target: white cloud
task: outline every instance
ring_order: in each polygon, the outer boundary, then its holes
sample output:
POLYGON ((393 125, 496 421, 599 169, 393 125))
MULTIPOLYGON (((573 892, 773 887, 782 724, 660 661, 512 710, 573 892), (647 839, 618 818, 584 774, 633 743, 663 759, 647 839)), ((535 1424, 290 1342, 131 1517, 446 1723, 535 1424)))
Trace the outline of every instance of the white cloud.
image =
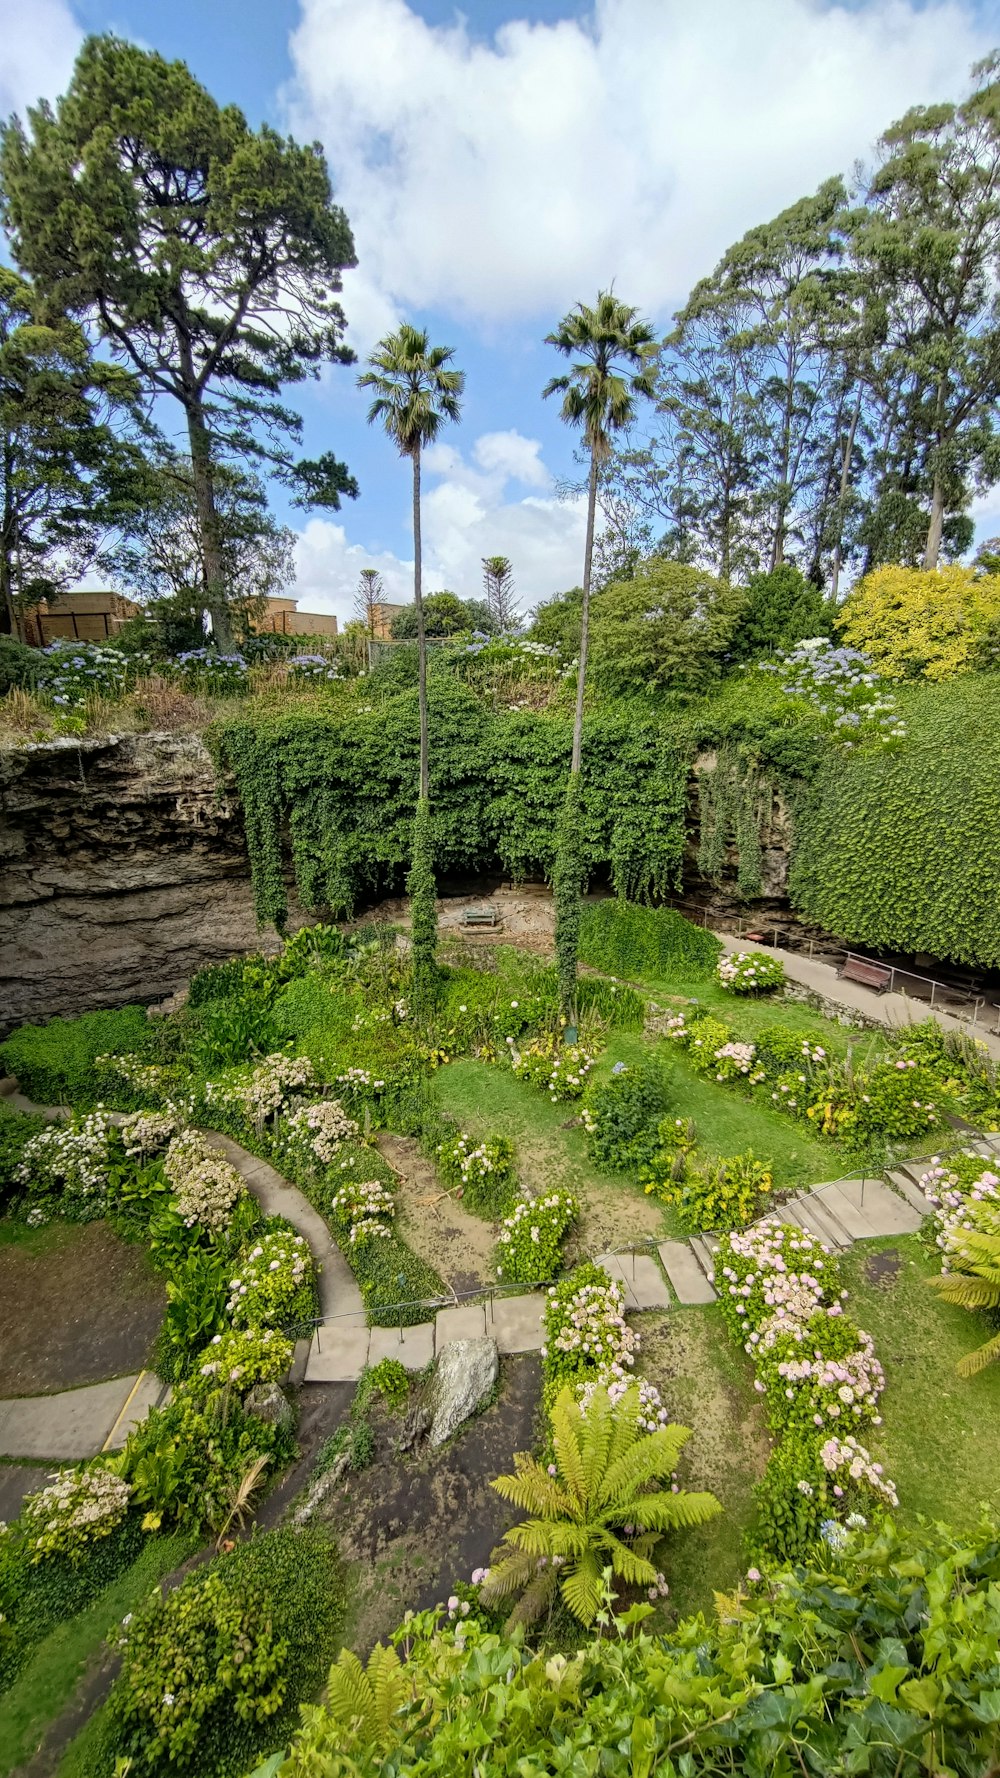
POLYGON ((882 129, 912 104, 962 92, 970 64, 990 47, 990 38, 963 0, 873 0, 851 7, 800 0, 598 0, 586 20, 505 24, 489 42, 475 37, 462 17, 450 26, 429 26, 402 0, 302 0, 302 17, 291 43, 295 75, 284 96, 296 132, 324 138, 339 193, 354 226, 362 271, 361 333, 367 335, 378 292, 386 311, 432 306, 490 321, 557 313, 614 279, 623 296, 663 316, 741 233, 866 154, 882 129))
POLYGON ((68 6, 60 0, 33 0, 27 5, 21 0, 0 0, 0 115, 5 117, 15 110, 24 115, 25 108, 43 97, 54 99, 65 90, 83 35, 68 6))
MULTIPOLYGON (((541 599, 579 582, 584 545, 585 515, 583 501, 558 499, 537 442, 512 431, 480 435, 465 458, 449 444, 432 447, 424 456, 423 538, 425 591, 448 587, 465 597, 480 597, 483 556, 507 554, 514 566, 518 600, 525 613, 541 599), (540 490, 512 499, 511 484, 540 490)), ((405 603, 412 599, 413 564, 386 551, 373 553, 348 540, 345 525, 314 517, 299 535, 296 551, 297 581, 294 591, 303 610, 335 611, 343 622, 351 616, 359 572, 364 567, 377 567, 384 577, 386 599, 405 603)))

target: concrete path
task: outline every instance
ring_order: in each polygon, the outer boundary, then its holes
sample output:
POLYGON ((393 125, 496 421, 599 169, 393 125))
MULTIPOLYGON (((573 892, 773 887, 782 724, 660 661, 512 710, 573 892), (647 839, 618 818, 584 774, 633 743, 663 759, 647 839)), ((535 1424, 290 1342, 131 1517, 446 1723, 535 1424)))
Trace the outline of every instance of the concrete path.
POLYGON ((113 1432, 139 1382, 139 1376, 133 1375, 73 1390, 0 1402, 0 1455, 54 1461, 77 1461, 99 1453, 113 1432))
POLYGON ((957 1031, 983 1042, 993 1057, 1000 1059, 1000 1036, 979 1025, 972 1027, 969 1020, 959 1018, 937 1007, 931 1008, 927 1002, 896 992, 882 994, 839 976, 836 967, 782 948, 738 938, 730 933, 716 932, 716 936, 727 951, 734 952, 758 949, 782 962, 788 979, 810 989, 844 1010, 858 1012, 890 1029, 897 1030, 932 1017, 947 1031, 957 1031))

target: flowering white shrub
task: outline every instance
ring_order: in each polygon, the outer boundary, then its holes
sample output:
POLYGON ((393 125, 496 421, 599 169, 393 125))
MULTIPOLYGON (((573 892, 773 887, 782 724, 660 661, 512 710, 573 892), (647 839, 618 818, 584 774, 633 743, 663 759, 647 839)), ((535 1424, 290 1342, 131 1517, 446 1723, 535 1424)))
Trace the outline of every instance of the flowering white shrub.
POLYGON ((562 1239, 579 1214, 579 1203, 571 1194, 555 1192, 544 1197, 518 1203, 511 1215, 502 1221, 498 1237, 496 1273, 505 1282, 536 1283, 553 1277, 559 1266, 562 1239))
POLYGON ((125 1519, 132 1490, 131 1485, 104 1465, 94 1464, 86 1468, 62 1470, 49 1485, 28 1497, 23 1504, 21 1516, 30 1562, 33 1566, 52 1556, 65 1556, 74 1561, 83 1554, 88 1544, 111 1533, 125 1519))
POLYGON ((242 1176, 197 1132, 188 1128, 171 1139, 164 1161, 164 1172, 174 1191, 173 1205, 188 1227, 199 1225, 214 1234, 228 1229, 234 1207, 246 1190, 242 1176))
POLYGON ((714 1053, 716 1064, 716 1079, 722 1081, 750 1075, 753 1068, 755 1053, 755 1044, 735 1041, 730 1041, 716 1049, 714 1053))
POLYGON ((130 1086, 139 1096, 160 1104, 179 1091, 182 1083, 182 1071, 177 1065, 148 1063, 132 1053, 96 1057, 95 1066, 112 1077, 130 1086))
POLYGON ((281 1380, 288 1370, 293 1356, 293 1342, 272 1328, 253 1328, 245 1330, 235 1329, 216 1335, 203 1352, 197 1364, 196 1374, 221 1387, 235 1383, 244 1392, 257 1383, 281 1380))
POLYGON ((206 1088, 206 1100, 236 1109, 257 1129, 261 1129, 266 1119, 283 1109, 289 1099, 297 1092, 316 1087, 316 1081, 312 1065, 307 1057, 273 1053, 249 1069, 231 1070, 217 1082, 209 1082, 206 1088))
POLYGON ((332 1196, 331 1207, 334 1218, 344 1229, 352 1246, 371 1238, 389 1237, 395 1213, 395 1204, 390 1188, 380 1181, 358 1181, 351 1179, 332 1196))
POLYGON ((234 1327, 259 1327, 299 1322, 308 1318, 312 1305, 313 1262, 308 1243, 302 1235, 283 1229, 262 1234, 246 1252, 229 1283, 227 1310, 234 1327))
POLYGON ((545 1314, 546 1344, 541 1348, 547 1381, 555 1385, 592 1380, 608 1385, 617 1380, 628 1380, 639 1341, 624 1317, 624 1288, 597 1265, 583 1265, 562 1282, 549 1288, 545 1314))
POLYGON ((553 1102, 579 1098, 584 1091, 587 1076, 598 1058, 578 1045, 564 1046, 557 1038, 535 1040, 519 1052, 511 1048, 512 1067, 517 1078, 537 1086, 546 1091, 553 1102))
POLYGON ((127 1155, 134 1158, 156 1154, 165 1149, 177 1130, 177 1121, 174 1115, 165 1111, 138 1111, 125 1117, 119 1125, 119 1133, 127 1155))
POLYGON ((782 985, 785 980, 784 967, 778 959, 759 951, 736 953, 721 953, 715 970, 720 984, 732 993, 745 994, 768 991, 782 985))
POLYGON ((920 1180, 920 1186, 935 1210, 937 1227, 936 1241, 942 1255, 942 1272, 949 1273, 953 1260, 962 1250, 962 1236, 969 1231, 1000 1234, 1000 1176, 978 1156, 970 1151, 943 1160, 935 1156, 920 1180))
POLYGON ((311 1167, 331 1165, 345 1141, 357 1139, 360 1133, 358 1123, 347 1114, 339 1099, 330 1099, 292 1107, 279 1123, 276 1144, 277 1152, 289 1154, 311 1167))
POLYGON ((99 1109, 83 1118, 74 1117, 68 1124, 55 1124, 37 1134, 25 1145, 14 1178, 23 1196, 24 1217, 30 1226, 40 1226, 56 1216, 81 1222, 102 1217, 106 1213, 110 1138, 114 1128, 111 1118, 99 1109))

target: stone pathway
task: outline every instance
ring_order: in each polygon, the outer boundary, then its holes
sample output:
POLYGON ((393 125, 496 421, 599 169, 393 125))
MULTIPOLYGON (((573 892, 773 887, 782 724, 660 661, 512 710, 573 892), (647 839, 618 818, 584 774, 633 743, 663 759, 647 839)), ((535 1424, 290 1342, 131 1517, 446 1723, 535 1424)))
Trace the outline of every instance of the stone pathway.
POLYGON ((78 1461, 104 1450, 120 1449, 133 1426, 139 1423, 152 1406, 161 1404, 169 1396, 169 1388, 149 1371, 67 1391, 0 1401, 0 1456, 51 1461, 78 1461))

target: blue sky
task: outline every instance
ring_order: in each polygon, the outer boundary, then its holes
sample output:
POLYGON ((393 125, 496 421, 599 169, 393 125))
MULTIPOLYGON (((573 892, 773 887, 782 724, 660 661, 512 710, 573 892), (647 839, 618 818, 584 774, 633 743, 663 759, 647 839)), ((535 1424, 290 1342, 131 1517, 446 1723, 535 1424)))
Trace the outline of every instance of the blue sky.
MULTIPOLYGON (((997 0, 857 0, 849 6, 794 0, 596 0, 591 8, 545 0, 471 0, 461 14, 444 0, 59 0, 0 0, 0 103, 5 110, 62 88, 82 32, 111 29, 185 61, 219 100, 325 146, 337 191, 353 225, 361 264, 345 281, 344 303, 359 356, 401 315, 428 326, 434 340, 451 345, 468 377, 463 419, 427 462, 426 552, 430 583, 476 593, 482 554, 510 554, 525 606, 579 579, 583 524, 580 502, 558 499, 558 483, 574 474, 573 441, 539 393, 556 364, 542 337, 571 303, 610 282, 664 326, 691 285, 744 230, 868 153, 881 128, 913 102, 961 93, 969 65, 1000 37, 997 0)), ((292 395, 305 417, 307 451, 336 450, 359 476, 362 496, 334 520, 298 516, 298 591, 303 607, 348 613, 359 567, 382 567, 390 596, 405 597, 410 566, 408 470, 365 420, 365 403, 350 371, 339 369, 292 395)), ((983 526, 1000 531, 1000 499, 981 504, 983 526)))

